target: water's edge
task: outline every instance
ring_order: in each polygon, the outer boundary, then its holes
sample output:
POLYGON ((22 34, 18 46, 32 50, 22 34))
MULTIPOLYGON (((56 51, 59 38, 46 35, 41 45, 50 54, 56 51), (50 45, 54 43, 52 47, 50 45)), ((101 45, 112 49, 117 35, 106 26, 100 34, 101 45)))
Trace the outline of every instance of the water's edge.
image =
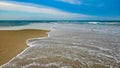
MULTIPOLYGON (((22 54, 28 49, 31 47, 33 47, 29 45, 28 41, 34 39, 36 39, 36 38, 31 38, 26 40, 26 44, 28 47, 24 49, 21 53, 18 54, 6 63, 0 66, 0 68, 1 68, 6 65, 10 63, 12 61, 18 56, 22 54)), ((47 37, 41 37, 37 38, 38 39, 43 39, 48 37, 50 36, 45 36, 47 37)), ((45 32, 48 34, 50 32, 45 32)), ((20 29, 23 30, 25 29, 20 29)))

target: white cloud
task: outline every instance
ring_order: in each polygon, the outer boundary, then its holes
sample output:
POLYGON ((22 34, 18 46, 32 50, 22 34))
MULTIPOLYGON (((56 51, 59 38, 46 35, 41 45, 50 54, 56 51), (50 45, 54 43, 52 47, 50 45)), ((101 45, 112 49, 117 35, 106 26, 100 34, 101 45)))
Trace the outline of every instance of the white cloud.
POLYGON ((78 4, 76 5, 82 4, 79 0, 56 0, 59 1, 71 4, 78 4))
POLYGON ((21 11, 32 12, 41 13, 54 14, 67 14, 69 13, 65 12, 55 9, 46 7, 36 7, 22 4, 18 3, 20 4, 17 3, 5 2, 0 2, 0 9, 3 10, 16 10, 21 11))
MULTIPOLYGON (((61 19, 59 18, 64 19, 62 18, 66 19, 79 18, 87 18, 92 17, 92 16, 81 14, 67 12, 63 11, 53 8, 40 5, 37 5, 28 3, 14 2, 4 1, 0 1, 0 10, 5 10, 12 11, 10 10, 15 11, 20 11, 29 12, 38 13, 42 14, 40 13, 44 14, 48 14, 45 16, 49 16, 47 17, 51 18, 49 17, 53 18, 54 20, 54 17, 52 17, 51 16, 51 15, 55 16, 55 19, 56 18, 61 19)), ((40 16, 37 17, 42 18, 41 14, 40 16)), ((2 16, 6 17, 5 16, 7 17, 8 15, 3 16, 5 15, 2 16)), ((2 18, 1 15, 0 18, 2 18)), ((24 17, 23 15, 22 17, 24 17)), ((44 15, 43 17, 45 17, 44 15)))

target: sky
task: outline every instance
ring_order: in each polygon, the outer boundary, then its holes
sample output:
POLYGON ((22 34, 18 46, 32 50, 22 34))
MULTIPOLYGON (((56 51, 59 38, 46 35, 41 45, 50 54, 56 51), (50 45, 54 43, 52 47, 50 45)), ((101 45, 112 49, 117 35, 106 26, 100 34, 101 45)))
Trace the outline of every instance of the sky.
POLYGON ((0 0, 0 20, 120 20, 120 0, 0 0))

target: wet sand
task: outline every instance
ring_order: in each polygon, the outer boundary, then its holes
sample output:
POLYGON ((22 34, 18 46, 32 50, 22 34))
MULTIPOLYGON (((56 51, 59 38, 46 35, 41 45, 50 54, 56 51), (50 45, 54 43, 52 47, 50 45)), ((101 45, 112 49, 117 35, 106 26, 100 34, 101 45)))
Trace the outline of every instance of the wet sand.
POLYGON ((10 60, 25 49, 27 47, 28 47, 26 43, 26 40, 32 38, 44 37, 47 36, 47 32, 50 32, 47 30, 38 30, 30 29, 26 29, 24 30, 0 30, 0 65, 1 65, 9 61, 10 60))

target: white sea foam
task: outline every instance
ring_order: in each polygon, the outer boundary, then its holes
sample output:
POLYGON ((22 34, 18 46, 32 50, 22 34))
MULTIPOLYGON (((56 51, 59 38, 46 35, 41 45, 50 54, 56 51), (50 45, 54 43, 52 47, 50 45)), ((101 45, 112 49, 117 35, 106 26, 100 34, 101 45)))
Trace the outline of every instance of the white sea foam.
POLYGON ((0 30, 15 30, 28 29, 37 29, 50 30, 54 23, 32 23, 30 24, 21 26, 17 26, 5 27, 0 27, 0 30))
POLYGON ((87 22, 90 24, 98 24, 100 22, 87 22))

